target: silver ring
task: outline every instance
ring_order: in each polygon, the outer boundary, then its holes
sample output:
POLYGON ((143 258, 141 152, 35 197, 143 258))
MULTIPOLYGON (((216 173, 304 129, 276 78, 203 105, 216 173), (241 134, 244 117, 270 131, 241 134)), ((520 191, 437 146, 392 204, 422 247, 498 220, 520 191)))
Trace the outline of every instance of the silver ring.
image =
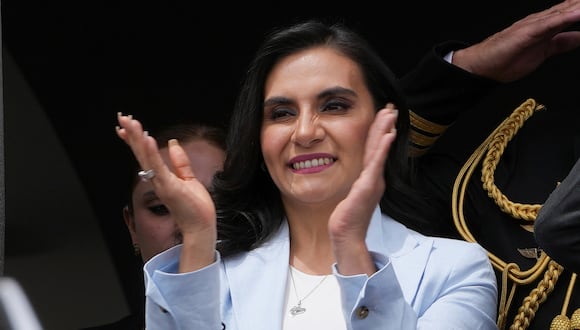
POLYGON ((148 169, 150 170, 142 170, 138 172, 138 176, 140 177, 142 181, 146 182, 155 177, 156 174, 154 170, 152 169, 148 169))

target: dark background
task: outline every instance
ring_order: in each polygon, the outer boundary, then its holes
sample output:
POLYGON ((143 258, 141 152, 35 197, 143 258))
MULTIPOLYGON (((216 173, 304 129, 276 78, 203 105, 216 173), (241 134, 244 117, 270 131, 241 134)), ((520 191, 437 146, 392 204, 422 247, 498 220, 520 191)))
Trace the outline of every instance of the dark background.
MULTIPOLYGON (((559 1, 476 1, 318 2, 294 2, 255 4, 246 2, 226 3, 172 2, 168 1, 142 2, 119 1, 115 2, 2 0, 2 38, 4 51, 10 53, 46 115, 75 171, 90 202, 126 297, 140 296, 139 265, 132 253, 129 237, 119 212, 125 203, 130 178, 127 167, 132 157, 129 150, 114 132, 117 111, 132 114, 151 129, 180 120, 196 120, 225 125, 246 65, 264 34, 273 27, 307 17, 341 18, 368 38, 398 75, 404 74, 436 43, 451 39, 476 42, 531 13, 548 7, 559 1)), ((504 101, 508 111, 528 97, 533 96, 560 109, 574 108, 578 98, 564 102, 562 95, 574 95, 578 90, 578 51, 550 61, 528 78, 509 86, 486 102, 504 101)), ((18 242, 35 238, 37 247, 48 246, 59 239, 43 237, 43 226, 19 228, 10 217, 11 202, 7 199, 6 253, 26 252, 18 242)), ((42 149, 42 137, 38 137, 38 147, 42 149)), ((6 112, 27 110, 5 108, 6 112)), ((38 214, 39 219, 46 219, 46 214, 38 214)))

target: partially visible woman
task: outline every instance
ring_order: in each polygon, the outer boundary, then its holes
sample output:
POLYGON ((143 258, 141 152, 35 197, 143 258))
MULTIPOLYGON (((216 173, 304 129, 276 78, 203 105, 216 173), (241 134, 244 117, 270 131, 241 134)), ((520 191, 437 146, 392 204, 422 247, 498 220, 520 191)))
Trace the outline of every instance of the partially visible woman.
POLYGON ((169 153, 174 172, 166 165, 153 138, 144 133, 140 122, 130 116, 119 115, 118 136, 128 144, 152 183, 156 194, 172 214, 182 234, 183 243, 152 258, 145 266, 147 300, 146 321, 148 329, 360 329, 496 329, 497 288, 494 273, 485 252, 478 244, 457 240, 425 236, 409 228, 429 227, 429 203, 412 187, 413 169, 409 154, 409 115, 405 100, 390 69, 363 39, 343 25, 308 21, 275 32, 267 38, 250 65, 229 126, 227 156, 223 171, 215 177, 213 196, 203 187, 178 141, 169 141, 169 153))
MULTIPOLYGON (((135 252, 140 255, 145 263, 155 255, 181 242, 181 234, 168 209, 156 195, 151 183, 136 175, 133 181, 131 194, 128 204, 123 209, 123 217, 130 233, 135 252)), ((167 146, 170 139, 177 139, 188 156, 191 166, 197 178, 207 189, 211 188, 213 178, 215 173, 222 170, 225 157, 225 132, 220 128, 203 124, 177 124, 160 130, 155 136, 160 149, 161 157, 171 167, 167 146)))
MULTIPOLYGON (((182 237, 171 213, 156 195, 151 183, 136 174, 131 182, 126 206, 122 210, 124 220, 130 234, 135 253, 144 263, 160 252, 181 243, 182 237)), ((177 139, 183 147, 189 159, 190 164, 198 179, 207 189, 211 189, 214 174, 223 169, 226 147, 225 130, 217 126, 201 123, 185 123, 164 127, 155 133, 156 140, 162 159, 171 167, 168 150, 168 140, 177 139)), ((144 329, 144 315, 143 311, 137 314, 131 314, 113 323, 88 328, 84 330, 133 330, 144 329)), ((134 164, 132 173, 138 173, 140 169, 138 164, 134 164)), ((135 282, 141 282, 143 278, 138 278, 135 282)), ((144 308, 142 301, 138 304, 144 308)))

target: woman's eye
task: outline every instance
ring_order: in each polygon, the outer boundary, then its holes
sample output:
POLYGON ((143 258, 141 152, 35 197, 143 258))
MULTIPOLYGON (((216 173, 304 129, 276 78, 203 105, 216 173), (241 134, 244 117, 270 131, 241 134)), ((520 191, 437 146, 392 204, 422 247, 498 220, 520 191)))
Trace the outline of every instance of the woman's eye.
POLYGON ((170 214, 169 213, 169 211, 165 205, 161 204, 157 205, 156 205, 148 207, 148 210, 154 214, 158 216, 162 216, 170 214))
POLYGON ((326 103, 323 107, 323 111, 345 111, 349 109, 350 108, 350 104, 342 101, 331 101, 326 103))
POLYGON ((271 119, 277 119, 293 116, 295 112, 292 110, 288 108, 275 108, 277 109, 272 109, 271 114, 271 119))

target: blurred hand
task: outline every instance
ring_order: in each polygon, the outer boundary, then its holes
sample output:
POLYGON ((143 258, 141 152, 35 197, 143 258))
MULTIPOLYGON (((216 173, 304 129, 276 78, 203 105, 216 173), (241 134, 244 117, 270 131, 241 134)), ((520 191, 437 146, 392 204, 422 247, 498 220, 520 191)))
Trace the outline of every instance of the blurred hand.
POLYGON ((555 55, 575 49, 580 46, 580 31, 564 31, 573 24, 580 22, 580 0, 567 0, 543 11, 531 14, 501 31, 470 47, 454 52, 452 63, 472 73, 505 83, 517 80, 532 72, 547 59, 555 55))

